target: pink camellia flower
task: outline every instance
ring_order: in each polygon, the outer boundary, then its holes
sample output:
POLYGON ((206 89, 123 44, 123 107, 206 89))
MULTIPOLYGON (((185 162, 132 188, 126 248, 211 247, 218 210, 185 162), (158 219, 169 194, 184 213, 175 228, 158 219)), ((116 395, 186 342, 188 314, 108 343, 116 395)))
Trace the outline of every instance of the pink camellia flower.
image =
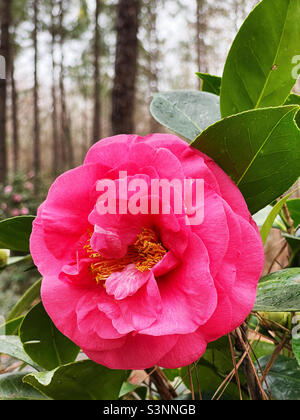
POLYGON ((17 209, 12 209, 11 211, 11 215, 15 217, 20 215, 20 211, 17 209))
MULTIPOLYGON (((156 365, 166 368, 174 368, 190 364, 202 356, 208 343, 217 339, 239 326, 251 311, 255 302, 257 285, 263 267, 264 253, 258 230, 249 213, 241 193, 231 180, 210 158, 194 149, 174 135, 154 134, 144 137, 122 135, 102 140, 90 149, 83 165, 60 176, 52 186, 46 200, 39 209, 31 238, 31 251, 34 261, 43 276, 41 295, 45 309, 59 330, 77 344, 92 360, 114 369, 144 369, 156 365), (110 180, 115 187, 130 181, 138 185, 141 178, 146 186, 153 180, 179 180, 183 184, 186 179, 204 179, 204 220, 198 224, 189 223, 190 217, 184 205, 181 213, 174 210, 176 199, 181 198, 182 190, 175 186, 172 196, 168 203, 160 192, 155 198, 162 208, 169 208, 169 212, 125 212, 124 207, 133 199, 132 192, 119 189, 115 200, 123 210, 115 214, 100 212, 102 201, 98 180, 110 180)), ((145 189, 141 188, 139 194, 140 203, 146 203, 154 197, 145 189)))
POLYGON ((11 185, 7 185, 4 189, 5 194, 10 194, 11 193, 13 189, 11 185))
POLYGON ((13 197, 13 201, 16 203, 20 203, 22 200, 22 196, 19 194, 14 194, 13 197))
POLYGON ((33 183, 28 181, 26 181, 24 185, 27 190, 33 191, 34 187, 33 183))
POLYGON ((8 207, 6 203, 1 203, 1 209, 3 210, 7 210, 8 207))
POLYGON ((23 215, 28 215, 29 213, 29 209, 25 207, 22 207, 20 211, 20 214, 23 215))

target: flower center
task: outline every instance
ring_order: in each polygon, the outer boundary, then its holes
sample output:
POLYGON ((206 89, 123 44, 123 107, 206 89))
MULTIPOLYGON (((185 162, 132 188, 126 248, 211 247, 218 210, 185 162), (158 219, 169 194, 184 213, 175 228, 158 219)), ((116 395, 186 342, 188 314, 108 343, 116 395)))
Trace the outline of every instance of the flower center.
POLYGON ((128 252, 122 259, 109 259, 105 258, 100 254, 92 249, 89 238, 87 245, 84 247, 86 250, 88 255, 93 261, 90 266, 90 271, 97 284, 109 278, 112 273, 123 271, 129 264, 135 264, 136 269, 141 272, 150 271, 152 267, 156 265, 163 258, 167 251, 159 240, 157 234, 151 228, 143 228, 142 232, 138 235, 136 242, 128 247, 128 252))

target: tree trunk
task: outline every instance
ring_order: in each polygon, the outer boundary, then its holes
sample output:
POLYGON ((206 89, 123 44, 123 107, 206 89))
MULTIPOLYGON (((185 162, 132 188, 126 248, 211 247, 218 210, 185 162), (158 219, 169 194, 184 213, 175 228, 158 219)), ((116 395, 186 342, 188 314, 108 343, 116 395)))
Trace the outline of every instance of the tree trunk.
POLYGON ((100 80, 100 62, 99 64, 100 56, 100 29, 99 25, 100 7, 100 0, 95 0, 96 5, 95 10, 95 18, 94 41, 94 110, 93 133, 93 138, 92 142, 94 143, 98 141, 101 137, 101 113, 100 80))
MULTIPOLYGON (((157 28, 157 18, 158 0, 153 0, 148 3, 147 14, 149 19, 148 32, 147 37, 149 41, 149 50, 147 55, 148 59, 148 71, 149 93, 149 110, 150 108, 150 104, 153 98, 153 95, 158 92, 159 88, 158 89, 159 76, 158 65, 160 57, 160 53, 158 33, 157 28)), ((160 128, 160 124, 150 115, 150 133, 158 132, 160 128)))
POLYGON ((34 52, 34 131, 33 136, 34 140, 33 155, 33 166, 35 174, 35 192, 37 193, 39 190, 39 179, 41 167, 40 144, 40 132, 39 109, 39 93, 38 70, 38 27, 39 11, 39 7, 38 0, 34 0, 33 4, 34 18, 33 40, 34 52))
MULTIPOLYGON (((202 59, 203 33, 202 28, 203 8, 203 0, 196 0, 196 5, 197 9, 196 14, 196 48, 197 52, 196 56, 197 60, 197 65, 198 71, 201 71, 202 67, 202 59)), ((200 78, 199 77, 198 83, 199 81, 199 90, 201 87, 202 82, 200 78)))
POLYGON ((53 12, 54 6, 54 2, 55 1, 51 0, 51 6, 52 10, 51 19, 51 46, 52 68, 52 85, 51 89, 52 101, 52 176, 55 178, 58 174, 61 167, 60 157, 59 150, 59 135, 57 119, 58 116, 57 111, 57 98, 56 75, 55 48, 56 44, 56 29, 55 20, 53 12))
POLYGON ((65 74, 64 59, 64 50, 65 32, 63 24, 64 20, 64 11, 63 2, 64 1, 60 0, 60 48, 61 52, 60 75, 60 79, 59 83, 60 87, 61 113, 62 149, 62 153, 63 163, 67 163, 67 169, 73 168, 74 164, 74 157, 71 133, 70 120, 68 114, 66 99, 65 90, 65 85, 64 78, 65 74))
POLYGON ((12 121, 13 143, 13 169, 16 174, 19 170, 19 125, 18 114, 19 116, 18 109, 19 111, 18 102, 18 95, 16 87, 14 70, 15 70, 13 53, 12 55, 10 72, 11 78, 11 87, 12 109, 12 121))
POLYGON ((138 40, 137 36, 139 23, 138 18, 140 6, 140 0, 119 0, 117 22, 117 45, 116 50, 115 73, 114 85, 112 95, 112 130, 113 134, 128 134, 134 132, 134 113, 136 78, 137 70, 138 46, 138 40))
MULTIPOLYGON (((7 83, 4 73, 4 78, 0 78, 0 182, 4 183, 6 179, 7 175, 7 140, 6 121, 7 83)), ((4 59, 7 66, 9 62, 10 50, 9 29, 11 17, 10 13, 11 11, 11 0, 0 0, 0 9, 1 31, 0 53, 1 57, 1 61, 0 65, 4 65, 4 59)), ((4 70, 8 73, 7 69, 4 70)))

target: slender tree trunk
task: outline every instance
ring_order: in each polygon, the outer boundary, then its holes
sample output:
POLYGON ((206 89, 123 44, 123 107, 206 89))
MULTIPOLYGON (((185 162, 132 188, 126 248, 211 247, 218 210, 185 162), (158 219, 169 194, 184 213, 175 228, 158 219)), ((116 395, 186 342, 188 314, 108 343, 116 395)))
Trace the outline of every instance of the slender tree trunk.
POLYGON ((139 24, 138 19, 140 4, 140 0, 119 0, 117 22, 117 42, 115 68, 115 74, 114 85, 112 95, 112 128, 113 134, 128 134, 134 132, 134 125, 135 95, 137 68, 138 48, 138 39, 137 37, 139 24))
POLYGON ((64 21, 64 13, 63 0, 60 0, 60 48, 61 52, 60 75, 60 79, 59 83, 60 87, 61 113, 62 149, 62 156, 63 160, 67 165, 68 170, 74 166, 74 157, 71 133, 70 120, 68 114, 66 99, 65 88, 65 83, 64 79, 65 75, 64 56, 64 47, 65 35, 63 23, 64 21))
POLYGON ((56 74, 55 49, 56 43, 56 35, 55 18, 53 12, 54 6, 54 2, 55 1, 51 0, 52 13, 51 18, 51 45, 52 67, 52 85, 51 89, 52 101, 52 176, 55 178, 58 174, 61 167, 60 157, 59 150, 59 137, 58 124, 57 101, 57 97, 56 74))
MULTIPOLYGON (((6 122, 7 112, 6 108, 7 96, 7 83, 6 78, 0 78, 0 182, 5 182, 7 174, 7 139, 6 122)), ((9 62, 10 50, 9 29, 11 17, 10 13, 11 9, 11 0, 0 0, 0 12, 1 28, 0 57, 1 61, 0 65, 4 66, 4 59, 7 66, 9 62)), ((8 70, 6 69, 6 75, 8 70)))
MULTIPOLYGON (((196 20, 197 18, 196 25, 196 45, 197 55, 196 53, 197 61, 197 65, 198 71, 201 71, 202 67, 202 62, 201 64, 202 58, 202 35, 203 37, 202 30, 202 26, 203 0, 196 0, 197 11, 196 12, 196 20)), ((199 81, 199 90, 201 87, 202 82, 200 78, 199 77, 198 83, 199 81)))
POLYGON ((40 131, 39 108, 39 92, 38 69, 38 30, 39 8, 39 0, 34 0, 33 4, 34 18, 33 40, 34 52, 34 130, 33 137, 34 141, 33 152, 33 166, 35 174, 35 192, 37 193, 39 190, 39 179, 41 167, 41 162, 40 139, 40 131))
POLYGON ((94 110, 93 133, 93 143, 98 141, 101 137, 101 107, 100 84, 100 33, 99 21, 100 11, 100 0, 95 0, 96 5, 95 10, 95 18, 94 41, 94 110))
MULTIPOLYGON (((148 58, 149 92, 150 93, 149 98, 149 108, 154 94, 158 92, 159 89, 158 86, 159 77, 158 64, 160 57, 160 52, 158 35, 157 26, 157 18, 158 0, 151 0, 148 4, 148 8, 147 15, 149 19, 148 32, 149 47, 148 58)), ((161 125, 150 115, 150 132, 154 133, 159 131, 161 125)))
POLYGON ((12 114, 13 148, 13 169, 16 174, 19 170, 19 123, 18 114, 19 116, 18 109, 19 111, 18 102, 18 95, 16 87, 14 70, 15 70, 13 53, 12 55, 11 64, 11 86, 12 108, 12 114))

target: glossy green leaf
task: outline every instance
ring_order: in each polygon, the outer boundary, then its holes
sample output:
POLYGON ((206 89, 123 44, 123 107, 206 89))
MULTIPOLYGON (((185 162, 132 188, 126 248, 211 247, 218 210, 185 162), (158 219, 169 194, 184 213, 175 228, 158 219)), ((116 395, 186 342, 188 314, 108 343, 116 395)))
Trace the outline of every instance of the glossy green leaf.
POLYGON ((24 362, 36 368, 36 364, 30 359, 23 349, 23 348, 22 344, 18 336, 0 336, 0 353, 2 353, 8 355, 24 362))
POLYGON ((292 219, 293 219, 295 227, 298 227, 296 226, 300 225, 300 199, 298 198, 294 199, 292 199, 287 202, 287 206, 290 213, 292 219))
POLYGON ((295 64, 292 58, 299 54, 300 25, 300 0, 263 0, 248 16, 237 35, 233 43, 226 62, 222 79, 221 94, 221 110, 222 116, 227 116, 248 110, 283 105, 296 81, 293 71, 295 64))
MULTIPOLYGON (((280 355, 273 364, 271 369, 269 373, 266 378, 268 386, 264 383, 264 388, 267 393, 271 392, 270 393, 274 400, 300 400, 300 368, 296 360, 291 359, 280 355)), ((259 359, 259 363, 263 371, 265 369, 270 359, 270 356, 265 356, 259 359)))
POLYGON ((48 370, 54 369, 58 366, 74 361, 78 355, 79 349, 76 345, 61 333, 55 326, 47 314, 41 302, 39 303, 26 315, 20 327, 19 333, 25 352, 39 365, 48 370))
POLYGON ((23 314, 30 306, 36 299, 40 297, 41 279, 40 279, 31 286, 20 299, 12 309, 8 315, 7 317, 7 321, 11 320, 23 314))
POLYGON ((284 107, 262 109, 249 111, 223 119, 210 127, 200 134, 191 145, 197 149, 205 153, 216 161, 238 186, 242 193, 252 214, 257 212, 286 192, 299 176, 300 156, 300 131, 295 123, 294 119, 298 106, 282 106, 284 107))
MULTIPOLYGON (((285 103, 285 105, 300 105, 300 96, 295 94, 290 94, 285 103)), ((296 116, 296 122, 299 128, 300 128, 300 111, 299 111, 296 116)))
MULTIPOLYGON (((272 205, 268 205, 253 215, 253 218, 257 225, 258 227, 262 227, 273 208, 273 206, 272 205)), ((274 222, 272 227, 275 228, 279 229, 283 231, 286 231, 286 227, 280 216, 281 215, 277 215, 274 222)))
POLYGON ((116 370, 112 370, 102 366, 90 360, 84 360, 59 367, 49 372, 43 372, 28 374, 23 380, 44 394, 56 400, 117 400, 119 396, 122 385, 127 375, 127 371, 116 370))
POLYGON ((290 234, 286 233, 282 233, 282 235, 286 240, 289 245, 292 252, 290 257, 289 266, 292 267, 299 267, 300 263, 300 237, 298 236, 294 236, 290 234))
POLYGON ((258 286, 257 297, 254 310, 260 312, 296 312, 300 311, 300 268, 291 268, 289 269, 285 269, 271 274, 262 278, 258 286))
POLYGON ((202 80, 202 84, 201 89, 203 91, 212 93, 216 95, 220 96, 221 82, 222 81, 221 77, 216 76, 205 73, 197 72, 196 75, 202 80))
POLYGON ((284 205, 293 193, 290 193, 277 202, 275 206, 273 207, 263 225, 260 230, 261 238, 262 236, 263 244, 265 245, 271 230, 276 218, 280 212, 284 205))
POLYGON ((290 234, 284 233, 283 234, 283 235, 290 246, 293 252, 295 253, 299 251, 300 251, 300 237, 297 237, 290 234))
POLYGON ((292 345, 293 351, 299 365, 300 367, 300 336, 298 337, 296 339, 296 337, 292 339, 292 345))
POLYGON ((9 249, 15 251, 25 252, 29 252, 29 239, 31 234, 32 228, 32 223, 35 218, 34 216, 20 216, 0 221, 0 248, 4 248, 9 249))
POLYGON ((1 325, 0 326, 0 335, 18 335, 18 333, 19 327, 22 322, 24 318, 24 316, 20 316, 20 317, 12 319, 1 325))
POLYGON ((219 97, 210 93, 195 91, 172 91, 174 92, 158 93, 155 95, 150 108, 153 117, 161 124, 191 141, 207 127, 220 119, 219 97))
POLYGON ((272 355, 275 349, 275 345, 272 343, 267 342, 260 340, 255 340, 252 344, 251 346, 253 351, 252 355, 252 359, 254 362, 258 359, 264 356, 268 356, 272 355))
POLYGON ((22 382, 23 376, 24 378, 24 373, 9 373, 0 375, 0 400, 43 400, 48 399, 35 389, 29 385, 22 382))

